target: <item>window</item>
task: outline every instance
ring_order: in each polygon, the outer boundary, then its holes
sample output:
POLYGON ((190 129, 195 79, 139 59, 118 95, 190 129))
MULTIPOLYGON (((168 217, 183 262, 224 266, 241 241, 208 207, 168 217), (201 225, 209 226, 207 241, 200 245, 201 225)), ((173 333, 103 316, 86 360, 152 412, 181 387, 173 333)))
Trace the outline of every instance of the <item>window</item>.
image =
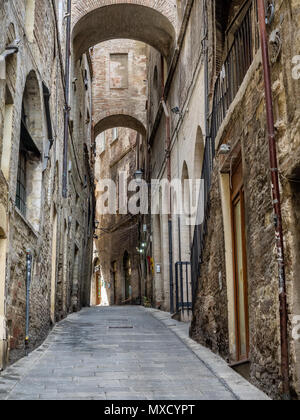
POLYGON ((20 147, 19 156, 18 168, 17 183, 16 204, 16 206, 25 217, 26 215, 26 152, 22 143, 21 143, 20 147))
POLYGON ((97 141, 98 145, 99 153, 100 155, 104 153, 106 149, 106 135, 104 131, 103 133, 101 133, 98 137, 98 143, 97 141))
POLYGON ((23 98, 22 107, 19 154, 18 165, 18 170, 16 182, 16 207, 31 225, 37 233, 39 232, 40 224, 42 192, 43 163, 41 159, 41 150, 43 150, 43 136, 42 114, 39 84, 34 72, 31 72, 27 78, 23 98))
POLYGON ((113 143, 118 140, 119 134, 119 129, 117 128, 113 128, 112 131, 112 142, 110 143, 113 143))
POLYGON ((177 22, 178 30, 180 30, 180 27, 182 23, 183 17, 183 7, 182 0, 177 0, 177 22))
POLYGON ((35 12, 35 0, 26 0, 26 9, 25 14, 26 12, 25 19, 25 30, 27 38, 29 42, 33 42, 34 38, 34 32, 35 12))
POLYGON ((59 32, 62 29, 63 21, 64 7, 63 0, 59 0, 58 3, 58 22, 59 32))
POLYGON ((127 89, 128 87, 128 54, 111 54, 110 57, 110 88, 113 89, 127 89))
MULTIPOLYGON (((4 176, 8 183, 9 177, 11 157, 12 138, 14 107, 15 84, 16 82, 17 54, 10 50, 10 54, 6 56, 5 63, 6 82, 5 93, 5 102, 3 126, 2 137, 2 150, 0 150, 1 160, 1 169, 4 176)), ((14 44, 14 40, 16 39, 15 29, 13 24, 10 24, 8 28, 7 33, 6 48, 14 44)), ((1 144, 1 138, 0 141, 1 144)))
POLYGON ((20 211, 25 218, 27 215, 27 186, 30 179, 33 175, 28 168, 33 163, 34 155, 39 159, 40 157, 40 153, 36 147, 30 135, 26 126, 26 118, 24 109, 23 105, 21 128, 21 133, 19 153, 18 168, 17 181, 16 202, 16 206, 20 211))
POLYGON ((6 96, 4 112, 3 138, 2 150, 1 163, 1 169, 7 181, 9 180, 9 174, 11 154, 11 141, 12 135, 13 113, 13 101, 12 96, 7 86, 6 87, 6 96))

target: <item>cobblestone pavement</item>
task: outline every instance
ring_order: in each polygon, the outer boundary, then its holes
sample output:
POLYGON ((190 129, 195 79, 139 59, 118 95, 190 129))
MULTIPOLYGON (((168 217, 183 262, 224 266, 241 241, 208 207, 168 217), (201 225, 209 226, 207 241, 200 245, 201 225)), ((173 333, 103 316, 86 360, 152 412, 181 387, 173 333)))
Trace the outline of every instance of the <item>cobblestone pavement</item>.
POLYGON ((7 369, 0 377, 0 399, 5 400, 73 400, 213 400, 264 399, 267 397, 230 369, 224 361, 188 338, 188 325, 171 320, 169 315, 159 311, 145 309, 141 307, 111 307, 87 309, 72 315, 57 325, 44 344, 37 350, 7 369))

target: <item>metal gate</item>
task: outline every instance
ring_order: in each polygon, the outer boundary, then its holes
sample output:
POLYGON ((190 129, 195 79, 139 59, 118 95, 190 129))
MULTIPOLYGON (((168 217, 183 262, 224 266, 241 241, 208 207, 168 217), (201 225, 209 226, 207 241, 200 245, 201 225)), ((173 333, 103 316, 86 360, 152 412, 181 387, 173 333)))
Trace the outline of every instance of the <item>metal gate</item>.
POLYGON ((188 311, 188 315, 192 309, 192 301, 191 278, 191 262, 178 262, 175 264, 176 282, 175 286, 176 298, 176 312, 183 311, 188 311))

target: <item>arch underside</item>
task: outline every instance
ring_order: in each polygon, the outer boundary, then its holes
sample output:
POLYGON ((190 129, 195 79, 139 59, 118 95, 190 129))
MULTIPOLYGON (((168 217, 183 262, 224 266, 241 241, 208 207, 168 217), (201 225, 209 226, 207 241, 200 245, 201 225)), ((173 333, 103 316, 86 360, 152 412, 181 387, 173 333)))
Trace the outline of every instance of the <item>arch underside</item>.
POLYGON ((129 128, 136 131, 145 137, 146 133, 146 129, 142 122, 141 122, 136 118, 129 115, 115 114, 116 115, 111 115, 104 118, 99 121, 95 126, 95 135, 96 137, 103 132, 110 129, 117 127, 129 128))
POLYGON ((131 4, 121 3, 100 7, 88 13, 80 19, 74 28, 73 35, 74 47, 76 58, 78 58, 90 48, 102 42, 114 39, 130 39, 143 42, 153 47, 162 53, 168 60, 171 56, 175 42, 176 35, 174 27, 167 17, 153 8, 135 4, 131 4))

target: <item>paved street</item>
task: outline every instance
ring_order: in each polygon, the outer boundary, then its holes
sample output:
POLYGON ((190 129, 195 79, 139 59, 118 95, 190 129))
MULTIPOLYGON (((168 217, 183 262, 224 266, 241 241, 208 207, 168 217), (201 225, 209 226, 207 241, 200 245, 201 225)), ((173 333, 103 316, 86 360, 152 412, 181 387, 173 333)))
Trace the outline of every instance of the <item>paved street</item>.
POLYGON ((0 399, 20 400, 25 399, 35 400, 39 399, 130 400, 151 400, 155 399, 184 400, 201 400, 263 399, 267 397, 231 370, 221 359, 188 338, 187 325, 172 320, 168 314, 139 307, 88 308, 70 317, 57 325, 42 347, 6 370, 0 378, 0 399))

